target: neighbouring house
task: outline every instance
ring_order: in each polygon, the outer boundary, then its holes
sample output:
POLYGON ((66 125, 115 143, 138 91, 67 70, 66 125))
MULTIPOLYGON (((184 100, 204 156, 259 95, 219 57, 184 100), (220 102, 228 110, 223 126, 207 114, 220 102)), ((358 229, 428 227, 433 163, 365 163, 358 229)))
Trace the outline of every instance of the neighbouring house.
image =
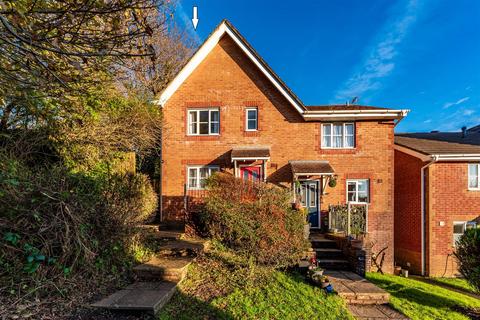
POLYGON ((395 261, 405 268, 409 263, 411 272, 432 276, 453 276, 457 274, 457 266, 453 253, 456 241, 467 228, 476 224, 480 216, 480 125, 469 129, 463 128, 462 132, 440 132, 400 134, 395 135, 395 261))
POLYGON ((368 206, 367 224, 365 228, 374 244, 373 251, 387 248, 383 269, 390 273, 393 269, 393 229, 394 127, 409 111, 358 105, 339 105, 305 106, 228 21, 223 21, 219 25, 161 94, 157 102, 163 107, 164 127, 162 146, 162 221, 183 220, 185 214, 190 214, 186 199, 198 199, 204 195, 204 181, 214 172, 223 171, 245 179, 272 183, 292 190, 292 199, 301 199, 302 205, 308 208, 311 229, 328 230, 328 211, 331 204, 359 203, 368 206))

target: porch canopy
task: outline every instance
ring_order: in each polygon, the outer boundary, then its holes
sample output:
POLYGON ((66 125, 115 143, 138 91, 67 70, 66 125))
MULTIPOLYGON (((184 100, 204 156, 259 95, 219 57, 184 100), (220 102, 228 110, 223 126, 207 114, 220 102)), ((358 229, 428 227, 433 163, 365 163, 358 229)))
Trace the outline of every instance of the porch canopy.
POLYGON ((334 169, 331 166, 328 161, 320 160, 291 160, 289 162, 293 176, 295 181, 299 176, 333 176, 335 173, 334 169))
POLYGON ((239 166, 252 165, 256 165, 261 167, 261 173, 260 171, 261 180, 265 181, 267 175, 266 170, 266 162, 270 160, 270 147, 266 146, 240 146, 232 149, 231 152, 231 160, 234 165, 234 173, 236 177, 239 177, 239 166))

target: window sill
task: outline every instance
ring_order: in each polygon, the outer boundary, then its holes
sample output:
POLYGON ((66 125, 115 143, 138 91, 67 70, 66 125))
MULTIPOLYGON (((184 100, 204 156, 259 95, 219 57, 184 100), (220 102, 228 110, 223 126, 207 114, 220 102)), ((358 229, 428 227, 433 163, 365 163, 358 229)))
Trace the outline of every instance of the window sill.
POLYGON ((323 146, 319 149, 324 150, 355 150, 355 147, 338 148, 330 147, 323 147, 323 146))
POLYGON ((479 192, 480 192, 480 188, 468 188, 468 191, 479 192))
POLYGON ((369 202, 347 202, 347 204, 352 204, 357 205, 361 204, 368 205, 371 203, 369 202))

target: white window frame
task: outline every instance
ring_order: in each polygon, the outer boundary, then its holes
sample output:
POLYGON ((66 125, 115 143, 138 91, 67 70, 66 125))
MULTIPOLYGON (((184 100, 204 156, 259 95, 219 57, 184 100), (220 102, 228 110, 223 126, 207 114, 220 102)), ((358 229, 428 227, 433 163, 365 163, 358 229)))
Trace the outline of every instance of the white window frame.
POLYGON ((463 235, 466 231, 467 225, 467 221, 453 221, 452 228, 452 237, 453 247, 456 247, 456 242, 455 235, 463 235), (463 226, 463 233, 459 234, 460 233, 454 233, 453 230, 456 224, 462 224, 463 226))
POLYGON ((370 180, 368 179, 348 179, 346 182, 346 197, 347 203, 358 204, 367 204, 371 202, 370 187, 370 180), (367 191, 366 189, 367 195, 367 201, 365 202, 358 201, 359 196, 359 190, 358 186, 360 182, 366 182, 367 186, 367 191), (349 183, 355 183, 355 201, 349 201, 349 191, 348 189, 349 183))
POLYGON ((471 190, 480 191, 480 163, 470 163, 469 162, 468 167, 467 184, 468 190, 471 190), (477 166, 477 187, 472 187, 470 186, 471 166, 477 166))
POLYGON ((205 188, 200 186, 202 185, 201 184, 200 169, 205 168, 209 169, 208 170, 208 174, 207 178, 211 176, 212 174, 212 168, 214 172, 219 172, 221 168, 217 165, 189 165, 188 167, 187 165, 186 175, 186 179, 187 189, 190 190, 204 190, 205 188), (190 174, 190 170, 192 169, 196 169, 196 187, 191 187, 190 184, 190 178, 191 180, 190 174))
POLYGON ((321 127, 321 148, 324 149, 354 149, 356 144, 356 128, 355 123, 351 122, 339 122, 335 123, 323 123, 321 127), (333 129, 334 125, 338 125, 340 124, 344 125, 343 126, 342 139, 342 147, 334 147, 333 144, 334 133, 333 129), (348 125, 352 125, 353 129, 353 146, 346 146, 347 137, 346 132, 346 126, 348 125), (330 126, 330 147, 324 145, 324 127, 326 126, 330 126))
POLYGON ((216 135, 220 135, 220 108, 216 107, 214 108, 188 108, 187 111, 187 135, 192 136, 203 136, 216 135), (200 112, 203 111, 208 111, 208 134, 200 134, 200 112), (211 131, 212 119, 212 112, 216 112, 214 111, 218 112, 218 133, 212 133, 211 131), (196 112, 197 116, 196 131, 198 133, 192 133, 191 130, 191 121, 190 114, 194 112, 196 112))
POLYGON ((245 131, 258 131, 258 108, 256 107, 250 107, 245 109, 245 131), (248 112, 250 111, 255 111, 255 129, 249 129, 248 126, 249 119, 248 116, 248 112))

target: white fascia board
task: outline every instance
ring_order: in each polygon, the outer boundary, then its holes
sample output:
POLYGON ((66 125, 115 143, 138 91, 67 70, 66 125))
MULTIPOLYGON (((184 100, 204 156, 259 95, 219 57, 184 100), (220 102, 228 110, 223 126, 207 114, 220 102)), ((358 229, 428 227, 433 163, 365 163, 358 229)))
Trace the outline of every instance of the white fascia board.
POLYGON ((400 119, 404 117, 400 114, 396 113, 370 113, 366 114, 354 113, 343 113, 338 114, 304 114, 303 116, 305 120, 323 120, 327 121, 332 120, 349 120, 378 119, 391 119, 389 120, 400 119))
POLYGON ((388 114, 405 115, 410 111, 407 109, 400 110, 392 109, 361 109, 357 110, 310 110, 306 112, 307 116, 309 114, 367 114, 371 113, 378 114, 388 114))
POLYGON ((207 40, 187 64, 167 87, 161 94, 159 99, 155 102, 159 105, 163 107, 168 100, 180 86, 207 56, 213 49, 226 32, 249 58, 262 72, 283 95, 295 108, 300 114, 304 114, 304 109, 302 107, 284 88, 275 78, 262 64, 247 47, 225 23, 222 23, 219 27, 207 40))

